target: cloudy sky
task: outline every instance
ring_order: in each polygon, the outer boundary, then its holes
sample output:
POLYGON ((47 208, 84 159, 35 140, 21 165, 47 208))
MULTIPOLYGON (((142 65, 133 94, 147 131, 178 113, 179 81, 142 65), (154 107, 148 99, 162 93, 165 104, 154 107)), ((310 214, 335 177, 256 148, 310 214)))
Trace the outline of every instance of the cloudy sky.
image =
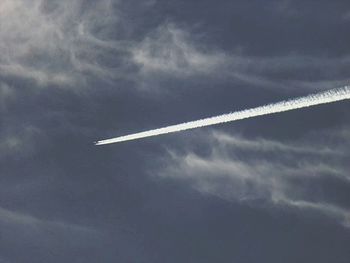
POLYGON ((137 263, 190 262, 322 262, 346 263, 350 258, 350 105, 348 101, 173 134, 105 146, 94 146, 93 141, 211 116, 343 86, 349 84, 350 54, 349 41, 350 3, 342 0, 264 0, 201 0, 0 0, 0 263, 57 262, 133 262, 137 263))

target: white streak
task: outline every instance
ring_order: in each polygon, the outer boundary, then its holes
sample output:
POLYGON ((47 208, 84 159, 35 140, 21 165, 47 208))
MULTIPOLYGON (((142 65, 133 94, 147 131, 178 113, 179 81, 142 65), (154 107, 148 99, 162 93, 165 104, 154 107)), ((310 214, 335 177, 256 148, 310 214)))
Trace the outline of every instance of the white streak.
POLYGON ((245 119, 265 115, 282 112, 303 108, 317 105, 330 103, 343 100, 350 99, 350 86, 344 86, 346 87, 339 88, 294 99, 288 100, 253 108, 222 115, 189 122, 165 127, 133 134, 118 137, 99 141, 94 144, 101 145, 133 140, 170 133, 177 132, 202 127, 223 123, 245 119))

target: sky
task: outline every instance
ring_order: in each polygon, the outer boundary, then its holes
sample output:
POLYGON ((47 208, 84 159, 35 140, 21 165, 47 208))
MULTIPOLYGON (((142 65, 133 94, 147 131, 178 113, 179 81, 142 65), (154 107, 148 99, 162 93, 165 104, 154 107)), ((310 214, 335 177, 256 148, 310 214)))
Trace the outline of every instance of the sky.
POLYGON ((0 5, 0 263, 75 262, 159 263, 164 262, 240 262, 292 262, 345 263, 350 259, 350 103, 346 101, 176 133, 115 144, 95 146, 94 141, 204 118, 349 85, 350 50, 349 46, 350 2, 339 0, 328 1, 280 0, 257 1, 233 0, 202 1, 190 0, 1 0, 0 5))

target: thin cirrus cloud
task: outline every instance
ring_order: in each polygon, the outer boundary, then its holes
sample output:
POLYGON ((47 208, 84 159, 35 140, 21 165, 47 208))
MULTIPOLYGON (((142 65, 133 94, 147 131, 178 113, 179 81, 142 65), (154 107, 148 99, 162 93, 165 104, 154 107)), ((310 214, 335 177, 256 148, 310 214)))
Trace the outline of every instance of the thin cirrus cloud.
POLYGON ((0 139, 1 137, 0 146, 0 158, 7 157, 14 157, 18 158, 22 157, 26 157, 32 154, 37 150, 39 142, 44 142, 46 137, 42 130, 32 125, 9 125, 0 131, 0 139))
MULTIPOLYGON (((17 77, 35 80, 38 85, 56 84, 61 86, 65 86, 80 83, 88 77, 99 78, 105 80, 120 78, 130 78, 139 82, 138 74, 144 77, 145 73, 170 71, 178 76, 191 75, 197 72, 207 73, 223 64, 225 55, 221 52, 202 52, 197 49, 197 45, 193 44, 186 30, 179 28, 173 24, 167 23, 149 31, 139 42, 122 34, 127 31, 131 22, 121 14, 118 0, 105 0, 92 4, 87 1, 57 1, 35 0, 30 1, 18 0, 5 0, 0 3, 0 52, 0 63, 1 75, 5 77, 17 77), (129 63, 138 66, 142 69, 138 73, 133 68, 127 69, 129 63)), ((149 4, 144 6, 149 9, 149 4)))
MULTIPOLYGON (((83 1, 5 0, 0 2, 0 74, 4 77, 18 77, 34 80, 40 85, 56 84, 62 86, 70 86, 92 78, 103 80, 129 79, 135 82, 137 87, 142 87, 154 91, 154 82, 165 77, 182 78, 197 76, 213 78, 217 81, 238 81, 261 87, 272 88, 291 88, 302 87, 316 89, 345 84, 348 79, 343 70, 349 65, 349 57, 332 57, 287 53, 274 56, 261 57, 245 53, 243 48, 239 46, 232 50, 223 50, 213 45, 206 44, 205 38, 198 37, 198 28, 180 27, 174 22, 161 22, 157 27, 147 29, 138 39, 127 33, 133 27, 132 20, 126 16, 119 0, 104 0, 96 2, 83 1), (324 76, 321 80, 312 76, 320 73, 324 76), (305 70, 310 73, 306 77, 305 70), (288 78, 283 77, 288 73, 288 78)), ((156 3, 142 6, 148 9, 156 3)))
POLYGON ((95 32, 97 27, 109 28, 117 23, 118 18, 112 7, 117 1, 109 0, 103 0, 89 7, 84 1, 56 1, 34 0, 29 1, 19 0, 5 0, 0 2, 0 70, 2 76, 18 77, 35 80, 39 84, 49 84, 70 85, 82 79, 86 73, 101 77, 112 75, 110 69, 102 63, 103 56, 119 48, 118 43, 108 40, 108 33, 95 32))
POLYGON ((293 53, 289 51, 284 54, 265 56, 250 55, 243 52, 239 46, 233 51, 226 51, 218 48, 206 46, 204 41, 191 35, 191 29, 180 28, 173 23, 166 23, 148 33, 142 41, 133 45, 131 51, 133 63, 140 66, 139 79, 140 85, 144 82, 152 82, 147 86, 151 87, 160 76, 166 76, 172 78, 188 78, 196 76, 215 79, 219 81, 225 80, 231 82, 237 81, 260 87, 276 89, 286 88, 320 90, 335 86, 345 85, 349 80, 345 72, 350 63, 349 56, 331 57, 317 55, 293 53), (320 79, 320 72, 323 77, 320 79))
POLYGON ((6 208, 0 207, 1 245, 6 253, 2 254, 1 256, 9 257, 10 261, 7 262, 18 262, 22 257, 24 261, 28 260, 28 252, 24 252, 24 255, 20 253, 15 254, 10 252, 20 249, 20 250, 27 251, 28 247, 34 250, 36 257, 42 257, 49 254, 46 253, 57 255, 57 251, 61 251, 62 249, 69 252, 72 246, 75 245, 75 249, 80 250, 90 246, 93 250, 96 246, 96 242, 103 242, 105 236, 103 232, 93 227, 80 225, 57 220, 44 219, 28 214, 16 211, 10 210, 6 208), (65 239, 65 243, 61 241, 65 239), (74 244, 80 244, 77 246, 74 244))
POLYGON ((318 133, 316 137, 311 134, 302 139, 287 142, 276 140, 257 138, 248 139, 240 135, 214 131, 210 133, 205 133, 193 140, 183 149, 168 149, 168 156, 163 159, 162 168, 155 171, 160 178, 184 181, 190 186, 204 194, 214 195, 229 201, 240 202, 247 204, 259 204, 261 200, 280 208, 288 208, 293 211, 297 211, 321 214, 332 220, 341 224, 346 227, 350 227, 350 211, 344 203, 335 201, 331 189, 335 185, 327 185, 324 180, 331 179, 342 185, 349 185, 350 179, 348 172, 349 167, 346 160, 349 153, 347 140, 349 139, 348 128, 336 131, 332 130, 318 133), (210 154, 202 155, 193 150, 197 144, 207 146, 211 149, 210 154), (312 184, 313 191, 309 191, 312 184))
POLYGON ((7 110, 8 102, 14 99, 15 95, 15 93, 12 87, 5 83, 1 82, 0 83, 0 109, 4 112, 7 110))
POLYGON ((223 52, 200 49, 197 44, 192 43, 189 33, 179 28, 174 24, 169 23, 159 27, 155 30, 147 35, 140 43, 133 48, 132 52, 134 63, 141 65, 141 73, 145 74, 150 73, 154 73, 173 74, 179 76, 191 76, 197 74, 212 74, 218 67, 222 67, 226 62, 225 54, 223 52))
POLYGON ((21 225, 19 226, 30 227, 40 229, 40 228, 44 229, 51 228, 61 229, 63 231, 67 231, 67 232, 71 231, 75 232, 75 231, 88 234, 98 234, 99 232, 93 229, 87 227, 56 221, 43 220, 33 216, 20 213, 11 211, 4 208, 0 207, 0 224, 21 225))

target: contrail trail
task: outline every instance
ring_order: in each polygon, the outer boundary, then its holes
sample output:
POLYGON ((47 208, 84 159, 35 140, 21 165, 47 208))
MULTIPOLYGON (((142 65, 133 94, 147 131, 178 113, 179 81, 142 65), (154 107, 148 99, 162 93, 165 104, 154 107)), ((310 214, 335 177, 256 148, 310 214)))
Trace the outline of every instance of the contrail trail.
POLYGON ((302 97, 287 100, 262 106, 230 113, 208 118, 165 127, 132 134, 98 141, 94 144, 101 145, 133 140, 170 133, 177 132, 202 127, 223 123, 245 119, 265 115, 282 112, 308 107, 317 105, 330 103, 343 100, 350 99, 350 89, 349 85, 344 87, 330 90, 323 92, 317 93, 302 97))

